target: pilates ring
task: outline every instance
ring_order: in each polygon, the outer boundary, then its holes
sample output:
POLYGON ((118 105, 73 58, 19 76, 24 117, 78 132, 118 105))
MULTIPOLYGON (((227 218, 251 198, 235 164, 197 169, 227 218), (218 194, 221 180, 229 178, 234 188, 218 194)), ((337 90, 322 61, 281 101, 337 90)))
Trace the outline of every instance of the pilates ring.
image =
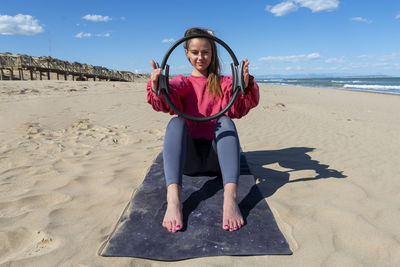
MULTIPOLYGON (((173 44, 164 57, 161 66, 161 73, 158 79, 158 84, 156 93, 158 97, 162 94, 167 103, 175 113, 184 118, 194 121, 209 121, 217 118, 221 116, 229 110, 232 106, 236 100, 240 91, 245 95, 245 91, 243 75, 244 60, 239 63, 235 55, 228 45, 224 42, 218 38, 212 35, 204 34, 196 34, 188 36, 182 38, 173 44), (187 114, 182 111, 175 106, 172 102, 169 96, 170 92, 169 83, 169 66, 167 63, 168 58, 174 49, 179 45, 187 40, 191 39, 194 38, 207 38, 212 40, 218 43, 226 49, 230 55, 233 61, 231 65, 233 82, 232 80, 232 89, 231 89, 234 93, 230 101, 224 109, 217 113, 213 115, 206 117, 195 117, 187 114)), ((155 67, 160 68, 158 62, 155 67)))

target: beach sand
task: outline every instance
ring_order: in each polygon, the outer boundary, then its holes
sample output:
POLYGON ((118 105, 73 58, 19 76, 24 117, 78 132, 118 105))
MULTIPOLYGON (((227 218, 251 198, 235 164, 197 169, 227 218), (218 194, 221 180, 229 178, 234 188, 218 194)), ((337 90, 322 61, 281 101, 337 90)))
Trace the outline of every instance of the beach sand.
POLYGON ((131 258, 106 258, 97 255, 99 248, 110 234, 134 191, 140 185, 157 154, 162 150, 164 131, 171 115, 155 112, 146 102, 145 83, 49 81, 1 81, 0 86, 0 266, 288 266, 400 266, 400 212, 399 208, 400 190, 399 154, 400 150, 400 96, 311 88, 260 85, 261 95, 260 105, 240 120, 235 120, 243 149, 260 188, 293 252, 291 256, 208 257, 169 263, 131 258))

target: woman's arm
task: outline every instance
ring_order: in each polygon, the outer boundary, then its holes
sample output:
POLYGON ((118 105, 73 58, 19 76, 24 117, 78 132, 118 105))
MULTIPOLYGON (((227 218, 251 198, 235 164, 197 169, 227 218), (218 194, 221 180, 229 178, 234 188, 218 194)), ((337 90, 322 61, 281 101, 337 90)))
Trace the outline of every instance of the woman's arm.
MULTIPOLYGON (((249 65, 250 63, 246 58, 243 70, 243 77, 245 85, 245 96, 240 93, 234 104, 231 108, 227 113, 228 116, 232 118, 240 118, 246 115, 250 110, 258 105, 259 101, 259 88, 257 84, 254 80, 254 77, 249 74, 249 65)), ((232 85, 232 77, 223 77, 221 85, 224 95, 224 104, 229 102, 233 94, 232 89, 231 91, 232 85)))
MULTIPOLYGON (((156 67, 155 63, 152 59, 150 62, 153 68, 153 71, 151 75, 151 79, 147 85, 147 103, 151 104, 154 110, 172 114, 175 114, 166 102, 163 95, 157 96, 156 92, 158 83, 158 79, 161 73, 161 69, 156 67)), ((172 101, 178 108, 182 109, 182 103, 181 98, 186 94, 189 89, 188 84, 185 76, 180 75, 169 81, 170 90, 171 94, 169 95, 172 101)))

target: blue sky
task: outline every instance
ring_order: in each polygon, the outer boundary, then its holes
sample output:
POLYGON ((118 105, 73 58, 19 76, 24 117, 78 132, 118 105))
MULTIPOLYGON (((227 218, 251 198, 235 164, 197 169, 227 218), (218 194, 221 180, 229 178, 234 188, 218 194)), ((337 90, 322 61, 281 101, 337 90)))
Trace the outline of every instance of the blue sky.
MULTIPOLYGON (((227 43, 239 59, 249 58, 251 65, 251 73, 255 75, 288 74, 332 74, 365 75, 382 74, 400 76, 400 0, 363 1, 347 0, 264 0, 242 1, 209 0, 195 1, 122 1, 118 0, 110 1, 75 1, 20 0, 18 1, 3 1, 0 10, 0 52, 20 53, 35 56, 50 56, 64 60, 80 62, 115 69, 143 73, 152 71, 148 60, 153 59, 161 62, 164 55, 173 42, 181 38, 187 28, 194 26, 210 28, 215 31, 215 35, 227 43)), ((191 73, 191 67, 184 57, 183 48, 178 47, 171 56, 169 62, 173 73, 191 73)), ((231 62, 225 51, 221 48, 221 57, 224 62, 231 62)))

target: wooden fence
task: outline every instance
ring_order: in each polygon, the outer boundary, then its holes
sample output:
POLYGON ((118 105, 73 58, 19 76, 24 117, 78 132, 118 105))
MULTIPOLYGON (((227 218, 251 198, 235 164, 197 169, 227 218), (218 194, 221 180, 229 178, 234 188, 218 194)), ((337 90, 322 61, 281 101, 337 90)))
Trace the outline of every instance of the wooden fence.
POLYGON ((50 80, 50 73, 55 73, 58 81, 62 76, 66 81, 69 76, 74 80, 86 80, 93 79, 94 81, 98 80, 117 81, 126 81, 133 82, 135 74, 130 72, 110 70, 104 67, 88 65, 75 62, 72 63, 49 57, 33 57, 25 55, 16 55, 8 53, 0 53, 0 80, 7 79, 11 80, 16 79, 23 80, 26 72, 31 80, 42 80, 43 76, 49 80, 50 80), (7 71, 9 75, 5 75, 7 71))

